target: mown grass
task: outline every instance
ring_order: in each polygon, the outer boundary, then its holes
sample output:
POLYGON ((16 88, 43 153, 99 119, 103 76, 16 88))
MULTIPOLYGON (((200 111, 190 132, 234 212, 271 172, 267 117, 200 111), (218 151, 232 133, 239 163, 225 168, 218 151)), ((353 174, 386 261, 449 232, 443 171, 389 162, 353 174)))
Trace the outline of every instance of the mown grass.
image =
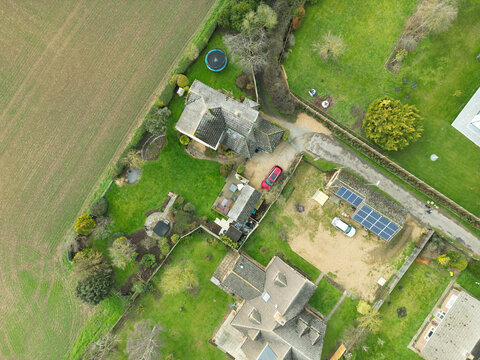
POLYGON ((215 89, 224 89, 232 92, 235 98, 238 98, 246 94, 236 87, 235 82, 236 79, 242 72, 235 64, 228 52, 223 42, 222 38, 224 34, 218 31, 214 33, 205 49, 202 52, 197 60, 188 71, 188 77, 193 83, 193 79, 197 79, 215 89), (226 68, 219 72, 213 72, 206 67, 205 61, 205 57, 208 52, 216 48, 224 50, 227 54, 227 64, 226 68))
POLYGON ((477 35, 480 31, 480 1, 460 1, 458 18, 450 29, 441 34, 422 40, 416 51, 409 55, 400 73, 395 75, 385 70, 384 65, 403 30, 405 20, 415 11, 418 1, 414 0, 400 1, 387 0, 375 1, 371 0, 353 4, 349 1, 335 1, 327 0, 306 8, 306 16, 303 24, 295 33, 296 43, 284 65, 292 91, 307 99, 307 89, 314 87, 322 95, 329 93, 334 99, 334 105, 329 110, 329 114, 356 131, 361 133, 361 121, 355 118, 355 110, 365 110, 372 101, 386 94, 405 103, 416 105, 425 119, 424 124, 425 130, 421 139, 404 150, 396 153, 386 153, 390 158, 469 210, 478 214, 480 210, 480 149, 450 125, 480 84, 479 64, 475 59, 480 45, 480 39, 477 35), (324 61, 312 51, 312 43, 319 40, 328 31, 342 36, 347 46, 345 53, 336 61, 324 61), (432 152, 441 157, 435 163, 428 160, 432 152), (460 96, 452 96, 458 90, 462 91, 460 96))
POLYGON ((322 359, 329 358, 337 349, 341 342, 340 340, 343 333, 348 327, 356 325, 357 312, 356 307, 358 302, 347 296, 340 305, 327 323, 327 328, 324 340, 324 343, 322 351, 322 359))
POLYGON ((379 311, 382 318, 382 326, 378 334, 370 335, 364 344, 370 349, 366 352, 359 348, 356 352, 357 359, 400 359, 404 360, 411 359, 421 359, 418 355, 407 348, 409 343, 444 291, 450 280, 448 274, 420 263, 414 262, 411 266, 389 298, 390 304, 385 303, 379 311), (405 307, 408 315, 403 318, 398 318, 397 311, 398 307, 405 307), (380 345, 378 339, 384 340, 384 345, 380 345))
POLYGON ((458 276, 457 281, 457 283, 474 296, 480 300, 480 277, 475 276, 474 274, 467 269, 466 269, 458 276))
POLYGON ((165 332, 161 335, 165 345, 163 352, 164 356, 173 354, 175 359, 225 359, 225 354, 208 343, 216 328, 220 326, 224 315, 233 299, 226 293, 209 281, 211 276, 227 252, 225 246, 219 242, 216 246, 212 246, 206 241, 210 236, 202 232, 197 232, 181 241, 172 254, 169 264, 160 270, 153 280, 153 285, 157 286, 164 270, 169 266, 174 266, 179 263, 187 261, 192 265, 199 284, 197 294, 192 294, 187 291, 174 295, 162 295, 156 290, 141 297, 135 307, 128 316, 128 320, 118 333, 120 351, 112 358, 127 359, 127 355, 123 353, 126 347, 126 340, 135 323, 143 319, 151 319, 165 327, 165 332), (210 261, 205 258, 210 255, 210 261), (182 307, 182 312, 178 309, 182 307))
POLYGON ((309 304, 316 309, 325 316, 327 316, 341 297, 342 293, 336 288, 323 278, 319 283, 316 291, 309 301, 309 304))

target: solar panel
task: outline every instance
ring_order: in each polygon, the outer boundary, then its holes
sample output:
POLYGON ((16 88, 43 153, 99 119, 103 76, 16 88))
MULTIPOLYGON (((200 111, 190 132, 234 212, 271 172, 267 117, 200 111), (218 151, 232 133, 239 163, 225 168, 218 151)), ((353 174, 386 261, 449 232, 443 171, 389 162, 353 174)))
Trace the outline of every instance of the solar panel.
POLYGON ((342 186, 337 192, 336 194, 343 199, 350 203, 356 207, 357 207, 365 200, 350 190, 342 186))
POLYGON ((365 227, 385 240, 389 241, 394 234, 398 231, 400 227, 383 216, 368 206, 364 205, 354 214, 353 219, 365 227))

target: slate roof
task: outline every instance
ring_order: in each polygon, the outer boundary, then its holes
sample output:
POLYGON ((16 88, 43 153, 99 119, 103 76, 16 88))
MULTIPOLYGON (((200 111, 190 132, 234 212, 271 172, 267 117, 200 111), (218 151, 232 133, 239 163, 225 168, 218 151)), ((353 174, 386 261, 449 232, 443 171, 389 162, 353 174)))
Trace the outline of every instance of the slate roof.
POLYGON ((314 284, 278 257, 274 256, 264 270, 245 255, 238 254, 234 261, 233 256, 229 253, 219 267, 212 278, 216 278, 214 283, 232 290, 230 280, 232 275, 238 276, 236 280, 242 279, 244 283, 240 292, 249 294, 245 298, 238 292, 232 291, 245 299, 235 316, 231 321, 231 325, 246 336, 241 348, 247 359, 262 359, 263 355, 266 359, 315 360, 320 360, 326 326, 324 322, 304 308, 317 288, 314 284), (258 293, 252 297, 251 289, 253 284, 258 293))
POLYGON ((197 140, 214 149, 218 148, 219 144, 223 144, 233 151, 250 159, 257 148, 261 148, 271 153, 278 144, 284 131, 281 127, 271 123, 260 117, 257 110, 259 105, 252 100, 239 102, 206 85, 196 79, 190 88, 186 101, 185 107, 176 125, 177 130, 197 140))
POLYGON ((464 291, 461 291, 455 302, 446 314, 444 319, 440 323, 432 336, 423 348, 421 353, 425 359, 430 360, 466 360, 466 353, 478 352, 478 343, 480 340, 480 301, 476 299, 464 291))
POLYGON ((245 185, 242 189, 237 199, 228 213, 227 217, 234 220, 241 225, 245 225, 262 196, 262 194, 249 185, 245 185))
POLYGON ((376 190, 371 186, 366 184, 361 180, 347 171, 340 169, 334 175, 329 183, 328 187, 331 192, 336 193, 341 186, 343 186, 351 190, 364 199, 366 204, 401 227, 402 227, 405 222, 407 212, 403 207, 376 190))

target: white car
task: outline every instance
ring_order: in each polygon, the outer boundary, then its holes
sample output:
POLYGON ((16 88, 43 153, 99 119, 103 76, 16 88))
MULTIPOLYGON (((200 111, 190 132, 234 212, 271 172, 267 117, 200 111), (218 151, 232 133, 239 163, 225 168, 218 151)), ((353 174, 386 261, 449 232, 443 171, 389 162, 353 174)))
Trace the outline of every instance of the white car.
POLYGON ((356 231, 356 229, 352 226, 348 224, 341 219, 337 217, 335 217, 332 221, 332 225, 337 229, 341 231, 346 235, 349 237, 353 237, 355 235, 356 231))

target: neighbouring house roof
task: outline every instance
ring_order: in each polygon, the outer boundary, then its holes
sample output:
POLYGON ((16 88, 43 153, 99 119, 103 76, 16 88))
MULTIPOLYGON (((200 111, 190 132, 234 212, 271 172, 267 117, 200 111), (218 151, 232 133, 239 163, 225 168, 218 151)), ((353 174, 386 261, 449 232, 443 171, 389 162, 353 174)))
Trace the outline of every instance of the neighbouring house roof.
POLYGON ((245 185, 242 189, 237 199, 228 213, 227 217, 234 220, 241 225, 245 225, 262 196, 262 194, 249 185, 245 185))
POLYGON ((426 360, 465 360, 468 353, 473 354, 475 359, 479 359, 480 353, 480 301, 476 299, 464 291, 461 291, 458 295, 455 301, 436 328, 434 333, 428 341, 423 347, 421 353, 426 360))
POLYGON ((461 111, 451 125, 455 128, 471 141, 480 147, 480 87, 474 94, 469 101, 461 111))
POLYGON ((329 190, 333 193, 335 193, 343 186, 360 196, 364 199, 364 203, 401 227, 402 227, 406 219, 407 211, 401 206, 378 191, 370 185, 366 184, 361 180, 347 171, 340 169, 333 176, 328 185, 329 190))
POLYGON ((234 227, 235 226, 230 225, 230 226, 225 234, 228 237, 232 240, 236 242, 238 242, 241 238, 243 234, 241 231, 234 227))
POLYGON ((278 126, 270 123, 259 116, 258 110, 259 104, 251 100, 238 101, 206 85, 196 79, 190 88, 185 107, 176 125, 177 130, 214 149, 218 148, 219 144, 223 144, 237 153, 246 157, 251 158, 257 148, 261 148, 269 152, 273 151, 282 137, 284 130, 278 126))
POLYGON ((244 354, 246 359, 283 359, 320 360, 321 353, 326 327, 325 323, 304 308, 316 289, 316 285, 275 255, 264 269, 246 256, 232 251, 223 260, 212 277, 212 281, 225 290, 245 299, 233 318, 229 320, 228 327, 232 327, 243 333, 245 337, 240 347, 244 354), (234 286, 241 290, 232 289, 232 276, 236 276, 234 286), (243 285, 239 287, 239 281, 243 281, 243 285), (247 293, 246 298, 240 293, 247 293), (250 290, 255 287, 255 293, 250 290))

